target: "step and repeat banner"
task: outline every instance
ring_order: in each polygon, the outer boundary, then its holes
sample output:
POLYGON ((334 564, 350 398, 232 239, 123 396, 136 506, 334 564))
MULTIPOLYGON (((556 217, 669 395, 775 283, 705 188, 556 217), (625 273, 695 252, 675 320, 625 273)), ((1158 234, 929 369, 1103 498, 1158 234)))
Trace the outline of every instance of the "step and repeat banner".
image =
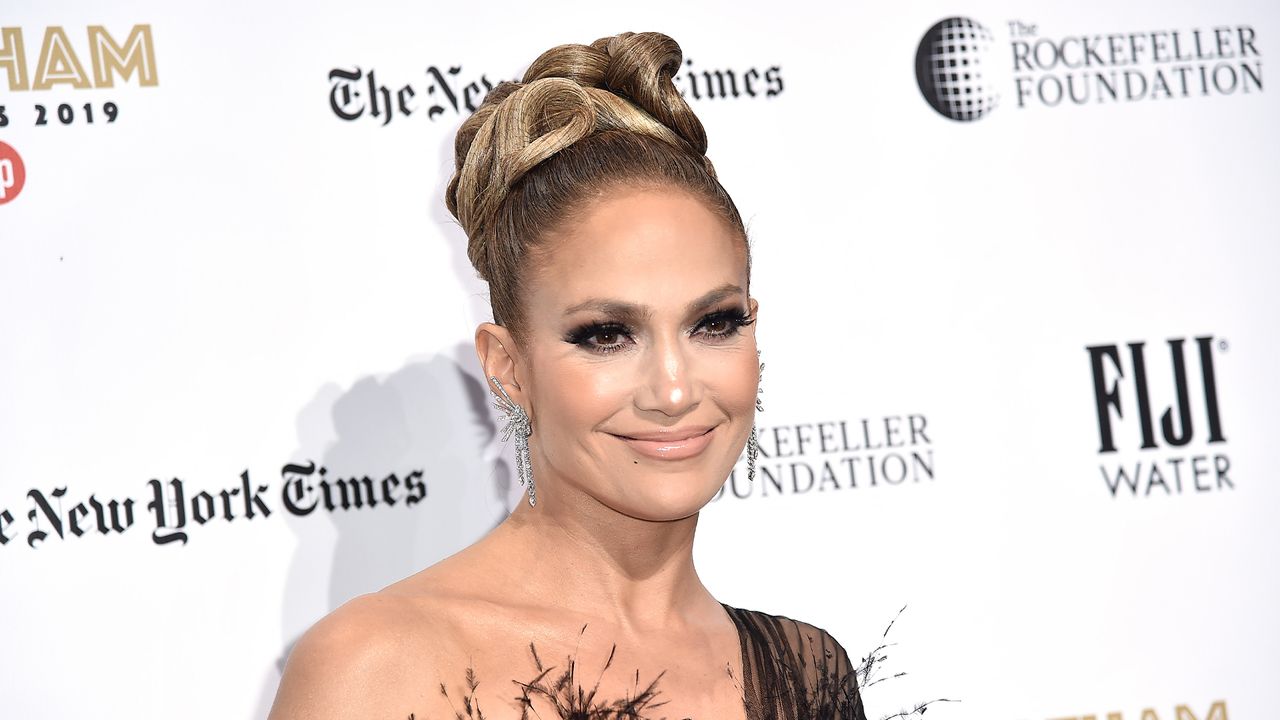
POLYGON ((522 497, 474 355, 473 328, 490 317, 485 290, 465 258, 465 237, 443 205, 455 130, 490 91, 552 45, 647 29, 671 34, 685 50, 677 84, 707 126, 711 156, 750 227, 765 388, 759 478, 737 469, 702 515, 696 552, 702 578, 725 603, 803 619, 828 630, 856 657, 891 644, 864 701, 875 719, 940 696, 929 717, 983 720, 1253 720, 1275 717, 1280 699, 1280 461, 1276 460, 1280 369, 1280 8, 1269 2, 870 2, 564 3, 42 2, 11 0, 0 7, 0 715, 12 718, 265 718, 291 644, 320 616, 460 549, 493 528, 522 497))

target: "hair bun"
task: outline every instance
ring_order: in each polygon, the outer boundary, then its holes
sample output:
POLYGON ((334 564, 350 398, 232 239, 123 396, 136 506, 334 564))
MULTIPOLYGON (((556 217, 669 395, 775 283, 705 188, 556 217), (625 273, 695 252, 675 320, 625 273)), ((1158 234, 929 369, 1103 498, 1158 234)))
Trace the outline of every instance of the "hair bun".
POLYGON ((527 69, 520 83, 504 81, 488 93, 476 112, 462 124, 455 141, 455 173, 446 191, 446 204, 469 237, 468 255, 480 276, 488 281, 493 276, 496 259, 490 241, 495 216, 513 186, 529 171, 552 156, 588 136, 614 129, 653 137, 697 158, 703 169, 715 179, 714 168, 706 157, 707 139, 703 126, 672 82, 683 61, 680 47, 670 36, 655 32, 627 32, 597 40, 590 45, 562 44, 543 52, 527 69))
POLYGON ((546 77, 562 77, 574 80, 581 85, 610 91, 628 99, 679 135, 695 153, 705 154, 707 147, 706 131, 672 81, 682 62, 682 52, 678 43, 667 35, 656 32, 625 32, 617 35, 598 39, 589 46, 574 44, 561 45, 544 52, 528 68, 522 80, 527 83, 546 77))
POLYGON ((459 134, 455 148, 457 170, 447 190, 446 203, 472 241, 469 255, 481 276, 488 280, 488 261, 485 247, 489 222, 515 182, 543 160, 592 133, 596 123, 591 101, 581 86, 566 78, 545 78, 534 82, 520 84, 505 82, 495 88, 459 134), (488 98, 498 95, 498 102, 490 104, 488 98))

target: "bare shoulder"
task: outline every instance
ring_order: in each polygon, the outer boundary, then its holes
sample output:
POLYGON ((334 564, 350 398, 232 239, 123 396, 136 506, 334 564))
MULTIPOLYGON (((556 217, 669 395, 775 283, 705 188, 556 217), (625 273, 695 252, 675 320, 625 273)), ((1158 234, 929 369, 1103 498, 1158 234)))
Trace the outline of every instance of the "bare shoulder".
POLYGON ((293 646, 268 720, 321 720, 376 717, 399 718, 453 716, 439 690, 441 673, 453 673, 459 657, 465 657, 465 637, 477 604, 468 591, 475 577, 464 557, 446 559, 377 592, 356 597, 317 622, 293 646))
POLYGON ((428 684, 423 682, 421 672, 431 665, 432 644, 428 638, 437 637, 440 621, 421 598, 384 591, 356 597, 319 621, 302 636, 290 652, 269 720, 304 718, 311 720, 363 717, 406 717, 417 709, 427 707, 431 699, 428 684))

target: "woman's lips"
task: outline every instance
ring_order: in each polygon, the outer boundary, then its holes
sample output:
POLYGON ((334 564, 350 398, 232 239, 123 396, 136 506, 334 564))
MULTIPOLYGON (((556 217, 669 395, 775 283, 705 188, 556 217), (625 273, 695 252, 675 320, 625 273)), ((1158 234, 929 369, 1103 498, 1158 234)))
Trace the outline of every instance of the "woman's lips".
POLYGON ((664 460, 676 460, 685 459, 696 456, 708 446, 712 439, 717 426, 714 426, 702 434, 684 439, 648 440, 615 435, 637 452, 648 457, 664 460))

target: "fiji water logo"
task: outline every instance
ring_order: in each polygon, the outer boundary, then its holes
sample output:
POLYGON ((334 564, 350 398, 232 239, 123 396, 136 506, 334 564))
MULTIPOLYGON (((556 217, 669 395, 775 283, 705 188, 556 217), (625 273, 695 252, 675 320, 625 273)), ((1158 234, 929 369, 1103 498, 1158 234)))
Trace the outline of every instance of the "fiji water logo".
POLYGON ((1087 346, 1092 374, 1093 396, 1097 419, 1101 472, 1112 497, 1127 493, 1133 496, 1168 495, 1234 489, 1230 461, 1223 447, 1227 443, 1219 397, 1215 355, 1227 351, 1227 341, 1210 336, 1167 339, 1167 366, 1149 360, 1145 341, 1128 342, 1123 349, 1117 344, 1087 346), (1164 409, 1157 415, 1157 401, 1164 409))

